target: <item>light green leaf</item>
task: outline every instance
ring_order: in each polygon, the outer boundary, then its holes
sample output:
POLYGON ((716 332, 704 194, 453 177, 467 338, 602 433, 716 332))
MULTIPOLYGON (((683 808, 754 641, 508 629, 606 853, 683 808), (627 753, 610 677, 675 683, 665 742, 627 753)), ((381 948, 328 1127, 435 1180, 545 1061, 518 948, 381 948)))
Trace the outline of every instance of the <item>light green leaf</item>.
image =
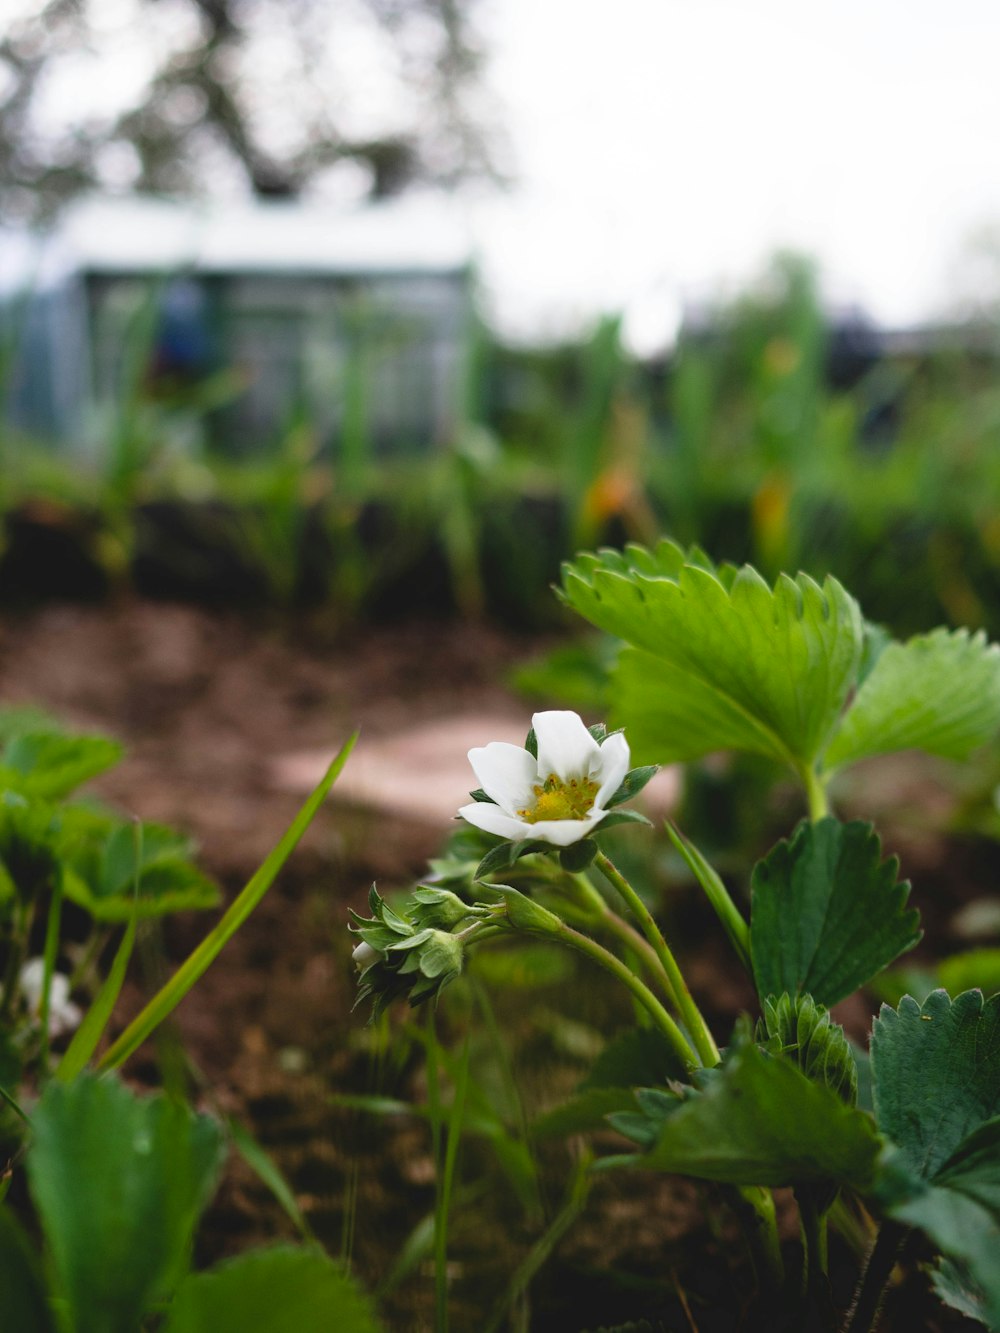
POLYGON ((873 755, 908 749, 919 749, 948 758, 963 759, 995 736, 1000 728, 1000 647, 986 642, 985 634, 939 629, 903 643, 890 643, 882 652, 843 719, 824 758, 824 767, 834 769, 873 755))
POLYGON ((51 800, 61 799, 88 780, 118 763, 123 751, 119 744, 103 737, 63 735, 49 730, 19 734, 6 744, 0 759, 0 785, 16 790, 27 796, 51 800))
POLYGON ((46 1291, 39 1269, 39 1265, 26 1237, 6 1208, 0 1208, 0 1292, 2 1296, 2 1313, 3 1327, 13 1333, 56 1333, 56 1325, 50 1310, 46 1291))
POLYGON ((186 1270, 195 1223, 214 1187, 222 1151, 222 1135, 216 1123, 163 1096, 139 1099, 115 1079, 84 1075, 71 1084, 51 1081, 32 1115, 33 1138, 27 1157, 29 1186, 42 1223, 58 1287, 73 1312, 75 1333, 135 1333, 148 1306, 169 1294, 186 1270))
POLYGON ((611 552, 582 557, 564 568, 563 597, 585 619, 632 645, 622 655, 610 687, 615 725, 625 725, 639 762, 692 759, 714 750, 733 749, 763 754, 801 767, 811 765, 825 746, 857 676, 863 645, 863 625, 857 604, 833 578, 821 587, 803 574, 793 580, 782 574, 773 590, 747 565, 730 580, 698 564, 684 563, 680 549, 666 543, 652 553, 633 547, 623 555, 611 552))
POLYGON ((831 1006, 863 985, 920 939, 918 912, 904 910, 910 885, 897 882, 898 860, 881 861, 881 845, 870 824, 856 821, 844 825, 829 817, 814 824, 803 822, 789 840, 779 842, 753 870, 750 940, 755 981, 760 997, 807 992, 821 1005, 831 1006))
POLYGON ((869 1116, 847 1105, 834 1091, 811 1081, 786 1059, 770 1056, 750 1045, 738 1048, 699 1094, 690 1096, 666 1118, 652 1151, 635 1159, 637 1164, 705 1179, 744 1185, 781 1186, 823 1181, 864 1189, 871 1184, 881 1141, 869 1116))
POLYGON ((281 1246, 249 1252, 208 1272, 190 1276, 181 1287, 171 1309, 164 1333, 304 1333, 308 1330, 334 1330, 338 1333, 378 1333, 379 1326, 369 1301, 352 1280, 327 1256, 315 1249, 281 1246))
POLYGON ((875 1112, 879 1129, 896 1144, 910 1172, 922 1179, 934 1178, 965 1138, 982 1124, 1000 1113, 1000 995, 985 1002, 981 991, 967 991, 952 1001, 944 990, 936 990, 920 1005, 908 995, 902 999, 896 1011, 884 1005, 872 1028, 871 1057, 875 1112))

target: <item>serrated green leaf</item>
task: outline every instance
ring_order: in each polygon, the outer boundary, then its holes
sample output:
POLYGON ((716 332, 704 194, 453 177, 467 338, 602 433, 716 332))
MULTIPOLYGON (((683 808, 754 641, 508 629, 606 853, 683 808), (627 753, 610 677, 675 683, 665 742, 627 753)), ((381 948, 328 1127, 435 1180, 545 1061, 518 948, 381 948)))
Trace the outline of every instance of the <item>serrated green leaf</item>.
MULTIPOLYGON (((889 1217, 907 1226, 920 1228, 930 1237, 940 1251, 957 1265, 968 1301, 981 1307, 974 1315, 995 1330, 1000 1322, 1000 1268, 995 1260, 1000 1248, 1000 1215, 994 1205, 981 1203, 975 1188, 955 1188, 956 1180, 945 1183, 944 1173, 935 1181, 926 1181, 914 1175, 905 1154, 893 1149, 883 1158, 874 1191, 875 1198, 889 1217)), ((996 1191, 997 1155, 995 1139, 989 1149, 994 1196, 996 1191)), ((966 1185, 971 1184, 966 1170, 966 1185)))
POLYGON ((870 1117, 846 1104, 831 1090, 809 1080, 787 1060, 770 1056, 750 1045, 737 1048, 699 1094, 691 1095, 665 1119, 655 1147, 635 1161, 644 1166, 737 1185, 778 1186, 830 1182, 865 1190, 871 1183, 881 1142, 870 1117))
POLYGON ((344 1271, 318 1249, 278 1246, 249 1252, 204 1273, 189 1276, 179 1290, 170 1311, 165 1333, 247 1333, 302 1333, 310 1329, 328 1329, 343 1333, 378 1333, 379 1326, 367 1297, 344 1271))
POLYGON ((870 824, 857 821, 845 824, 829 817, 814 824, 803 822, 788 841, 780 841, 753 870, 750 938, 754 977, 760 996, 806 993, 828 1008, 863 985, 919 940, 918 912, 904 909, 910 885, 896 882, 897 859, 881 860, 881 845, 870 824))
POLYGON ((2 1294, 3 1326, 13 1333, 56 1333, 56 1324, 50 1309, 39 1265, 26 1237, 6 1208, 0 1208, 0 1290, 2 1294))
POLYGON ((1000 995, 986 1002, 979 991, 967 991, 952 1001, 944 990, 936 990, 920 1005, 907 995, 896 1010, 883 1006, 873 1028, 871 1051, 874 1104, 878 1128, 896 1144, 909 1170, 920 1179, 933 1179, 967 1136, 1000 1112, 1000 995))
POLYGON ((90 779, 118 763, 123 753, 121 745, 104 737, 65 735, 50 731, 20 733, 7 743, 0 758, 0 784, 28 796, 51 800, 61 799, 90 779))
POLYGON ((980 1288, 972 1282, 955 1261, 942 1259, 932 1275, 932 1282, 935 1292, 944 1304, 966 1316, 988 1326, 988 1314, 986 1306, 986 1297, 980 1288))
POLYGON ((942 628, 902 643, 890 643, 881 654, 843 719, 824 757, 824 767, 832 770, 873 755, 908 749, 919 749, 948 758, 962 759, 993 738, 1000 729, 1000 647, 988 643, 983 632, 972 635, 965 629, 952 632, 942 628))
POLYGON ((801 767, 810 765, 825 747, 858 673, 864 632, 857 604, 833 578, 821 587, 806 576, 780 577, 773 590, 748 566, 739 571, 728 588, 717 574, 692 564, 678 563, 678 548, 660 549, 653 555, 631 547, 627 557, 582 557, 564 569, 564 600, 592 623, 632 645, 621 656, 610 689, 615 724, 625 726, 641 761, 689 760, 722 748, 760 753, 801 767))
POLYGON ((151 1303, 168 1295, 186 1270, 195 1223, 215 1184, 222 1151, 222 1136, 217 1124, 162 1096, 139 1099, 114 1078, 83 1075, 71 1084, 50 1081, 32 1115, 33 1138, 27 1157, 28 1184, 42 1223, 58 1286, 73 1312, 75 1333, 134 1333, 151 1303))

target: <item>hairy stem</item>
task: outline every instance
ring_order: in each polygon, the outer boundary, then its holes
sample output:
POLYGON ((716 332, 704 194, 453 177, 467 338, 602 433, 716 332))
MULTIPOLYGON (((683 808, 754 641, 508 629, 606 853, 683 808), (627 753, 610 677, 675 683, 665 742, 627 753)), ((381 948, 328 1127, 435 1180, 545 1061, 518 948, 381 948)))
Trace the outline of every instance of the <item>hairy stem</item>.
POLYGON ((906 1228, 896 1223, 886 1221, 881 1228, 859 1284, 854 1303, 844 1327, 844 1333, 871 1333, 876 1327, 886 1287, 900 1251, 908 1233, 906 1228))
POLYGON ((679 967, 661 932, 646 905, 625 878, 603 852, 598 852, 594 862, 612 886, 616 889, 639 922, 643 933, 654 951, 668 978, 676 999, 678 1009, 691 1035, 700 1060, 705 1066, 713 1066, 719 1063, 720 1055, 711 1033, 689 990, 679 967))

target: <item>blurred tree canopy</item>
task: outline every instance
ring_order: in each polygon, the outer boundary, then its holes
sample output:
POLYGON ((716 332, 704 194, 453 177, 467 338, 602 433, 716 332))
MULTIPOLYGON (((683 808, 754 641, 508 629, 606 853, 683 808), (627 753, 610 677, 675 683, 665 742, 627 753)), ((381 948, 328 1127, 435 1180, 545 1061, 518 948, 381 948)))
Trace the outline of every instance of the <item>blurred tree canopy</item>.
POLYGON ((0 219, 35 221, 53 212, 67 199, 90 188, 184 194, 250 190, 260 196, 296 196, 313 187, 384 198, 419 180, 450 184, 463 177, 495 174, 490 118, 481 84, 482 46, 469 21, 470 0, 47 0, 8 0, 0 34, 0 219))

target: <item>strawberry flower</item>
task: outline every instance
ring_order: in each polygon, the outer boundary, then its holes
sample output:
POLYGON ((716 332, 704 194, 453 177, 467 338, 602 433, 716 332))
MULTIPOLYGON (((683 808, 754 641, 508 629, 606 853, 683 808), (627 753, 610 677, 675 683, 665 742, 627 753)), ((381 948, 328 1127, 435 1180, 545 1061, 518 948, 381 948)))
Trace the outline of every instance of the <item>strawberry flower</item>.
POLYGON ((554 710, 535 713, 525 748, 499 741, 469 751, 468 757, 481 786, 472 803, 459 808, 458 815, 481 830, 513 842, 539 841, 563 849, 586 838, 604 822, 614 805, 636 793, 655 769, 629 770, 630 752, 623 733, 606 734, 604 727, 588 728, 576 712, 554 710))

